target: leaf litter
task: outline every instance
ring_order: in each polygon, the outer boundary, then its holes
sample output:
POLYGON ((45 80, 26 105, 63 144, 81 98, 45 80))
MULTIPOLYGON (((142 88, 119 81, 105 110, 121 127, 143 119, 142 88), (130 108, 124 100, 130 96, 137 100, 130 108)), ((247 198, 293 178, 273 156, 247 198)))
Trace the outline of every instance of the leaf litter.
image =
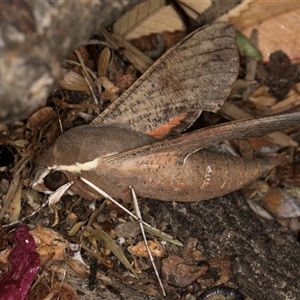
MULTIPOLYGON (((15 299, 16 292, 23 300, 32 292, 28 299, 41 299, 47 296, 51 300, 59 294, 60 300, 72 295, 74 300, 78 295, 74 288, 65 282, 64 272, 78 272, 86 281, 89 275, 89 268, 85 262, 89 262, 92 258, 93 253, 97 252, 97 257, 108 261, 107 265, 102 272, 97 272, 97 277, 110 287, 112 277, 118 278, 125 284, 130 282, 133 287, 146 295, 159 297, 155 289, 155 280, 150 271, 149 262, 143 257, 133 257, 126 251, 126 247, 140 247, 140 235, 126 238, 118 247, 122 248, 124 255, 134 264, 127 268, 139 271, 140 280, 149 288, 143 290, 141 285, 119 263, 118 259, 110 254, 115 251, 104 245, 86 237, 87 244, 91 251, 87 252, 80 249, 80 240, 84 234, 84 227, 77 226, 95 222, 109 239, 116 239, 116 226, 128 221, 128 217, 115 205, 108 203, 102 204, 99 214, 91 219, 94 209, 92 204, 78 197, 66 195, 58 204, 56 218, 50 208, 46 207, 24 222, 37 226, 29 232, 28 226, 18 225, 14 232, 14 237, 11 241, 13 248, 2 245, 3 263, 6 269, 2 271, 0 299, 15 299), (55 276, 47 295, 37 292, 41 286, 49 285, 46 274, 51 270, 55 276), (52 267, 65 261, 65 264, 60 270, 52 267), (57 223, 53 230, 49 228, 54 221, 57 217, 57 223), (40 277, 29 291, 39 271, 40 277), (79 249, 75 250, 71 245, 76 245, 79 249), (72 236, 68 235, 73 228, 72 236)), ((91 82, 93 92, 102 101, 95 105, 91 91, 84 78, 82 68, 76 55, 71 54, 64 69, 64 74, 57 90, 48 98, 46 106, 36 111, 26 122, 17 122, 9 128, 1 128, 2 145, 13 145, 14 162, 1 168, 1 196, 9 193, 4 183, 15 179, 11 186, 16 192, 18 184, 24 187, 20 199, 21 209, 18 218, 21 219, 31 214, 36 209, 33 204, 41 205, 42 198, 33 195, 32 203, 28 200, 26 193, 29 187, 29 174, 34 170, 34 163, 40 151, 55 140, 61 131, 86 122, 79 113, 95 116, 98 110, 102 110, 136 80, 138 72, 128 62, 124 62, 122 55, 110 49, 96 45, 79 48, 83 63, 98 80, 91 82), (19 140, 26 140, 29 145, 20 146, 19 140), (76 74, 70 80, 66 75, 76 74), (29 158, 24 166, 24 158, 29 158), (63 83, 68 81, 68 88, 63 83), (59 103, 67 103, 65 107, 59 103)), ((254 157, 268 151, 269 156, 280 156, 282 163, 268 178, 245 191, 246 197, 268 211, 271 216, 300 235, 300 216, 289 216, 278 205, 278 201, 285 207, 289 204, 294 208, 299 209, 299 181, 298 177, 299 147, 279 148, 274 143, 260 139, 251 139, 248 145, 243 145, 239 142, 231 143, 230 147, 249 157, 254 157), (271 192, 276 194, 277 203, 275 212, 274 206, 267 196, 271 192)), ((244 88, 236 88, 228 100, 237 107, 254 115, 267 115, 274 112, 299 111, 300 105, 298 86, 298 65, 293 63, 282 51, 276 51, 268 63, 259 61, 254 80, 256 84, 245 102, 240 99, 244 88), (257 92, 263 89, 263 95, 257 92), (282 81, 287 84, 282 88, 282 81)), ((188 242, 183 249, 175 246, 164 245, 164 250, 170 255, 168 261, 172 260, 171 266, 181 267, 182 277, 168 279, 174 271, 170 271, 166 266, 168 260, 157 261, 162 267, 163 276, 171 285, 168 290, 176 291, 177 287, 186 287, 195 282, 201 282, 201 287, 215 285, 214 278, 205 281, 205 276, 201 278, 211 266, 218 266, 208 261, 194 245, 191 250, 188 242), (203 263, 188 282, 183 283, 183 278, 186 280, 193 261, 200 261, 200 256, 203 263), (192 252, 196 257, 184 257, 183 253, 192 252)), ((144 219, 162 230, 169 230, 163 220, 156 220, 147 209, 147 205, 141 204, 144 219)), ((145 39, 134 43, 143 51, 154 51, 158 44, 152 41, 153 37, 143 37, 145 39)), ((206 114, 198 122, 202 125, 209 125, 221 122, 225 116, 206 114)), ((244 83, 247 72, 245 65, 250 58, 242 57, 239 77, 244 83)), ((177 41, 178 33, 174 35, 165 33, 164 43, 171 44, 177 41), (174 40, 167 43, 168 38, 174 40)), ((286 132, 296 143, 300 142, 299 132, 290 132, 286 132)), ((2 209, 2 225, 8 223, 7 212, 3 204, 2 209)), ((225 271, 228 276, 223 277, 222 283, 230 282, 230 272, 225 271)), ((192 294, 199 294, 199 286, 192 294)), ((187 287, 184 295, 190 294, 187 287)), ((225 261, 221 259, 219 266, 225 261)), ((2 232, 2 239, 6 237, 2 232)))

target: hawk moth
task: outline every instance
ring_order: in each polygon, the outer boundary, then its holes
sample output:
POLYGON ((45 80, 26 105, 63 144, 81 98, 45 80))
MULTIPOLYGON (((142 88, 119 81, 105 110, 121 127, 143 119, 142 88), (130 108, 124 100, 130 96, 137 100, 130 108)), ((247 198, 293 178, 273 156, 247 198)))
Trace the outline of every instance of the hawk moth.
POLYGON ((231 122, 182 134, 203 111, 216 111, 223 104, 231 90, 237 76, 239 65, 239 57, 236 45, 236 34, 234 26, 222 23, 218 23, 196 30, 167 52, 157 61, 122 95, 104 111, 89 125, 78 126, 64 133, 38 159, 35 179, 32 185, 34 189, 50 194, 66 183, 72 182, 70 190, 87 199, 96 199, 100 196, 81 180, 80 175, 112 196, 130 202, 130 191, 129 186, 133 186, 138 196, 167 201, 198 201, 218 197, 239 189, 253 181, 277 164, 277 160, 253 160, 210 152, 204 148, 226 140, 261 136, 281 129, 297 126, 300 119, 300 113, 295 113, 231 122))

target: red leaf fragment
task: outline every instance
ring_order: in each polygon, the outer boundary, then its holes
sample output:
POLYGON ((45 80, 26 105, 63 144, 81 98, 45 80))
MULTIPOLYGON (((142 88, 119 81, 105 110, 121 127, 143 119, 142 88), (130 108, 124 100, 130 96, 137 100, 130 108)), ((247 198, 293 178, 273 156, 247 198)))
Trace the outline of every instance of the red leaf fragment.
POLYGON ((8 257, 8 260, 10 264, 10 270, 5 273, 0 279, 0 300, 26 300, 32 284, 38 272, 40 264, 40 259, 39 255, 36 251, 36 246, 34 240, 30 234, 28 226, 23 226, 17 229, 16 229, 14 233, 15 245, 8 257))

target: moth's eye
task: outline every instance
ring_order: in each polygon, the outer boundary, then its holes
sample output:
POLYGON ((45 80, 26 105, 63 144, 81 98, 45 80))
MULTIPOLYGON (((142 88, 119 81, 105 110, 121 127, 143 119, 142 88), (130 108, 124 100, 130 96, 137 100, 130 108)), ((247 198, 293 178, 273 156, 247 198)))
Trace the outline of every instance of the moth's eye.
POLYGON ((55 171, 53 172, 48 174, 44 179, 44 184, 49 190, 54 191, 69 181, 65 174, 63 172, 59 171, 55 171))

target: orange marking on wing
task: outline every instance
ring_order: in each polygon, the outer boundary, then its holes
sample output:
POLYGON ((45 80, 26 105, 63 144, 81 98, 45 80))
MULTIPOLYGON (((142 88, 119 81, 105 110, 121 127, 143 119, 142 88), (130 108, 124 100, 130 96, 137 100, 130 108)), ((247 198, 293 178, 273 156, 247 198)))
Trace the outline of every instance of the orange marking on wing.
POLYGON ((188 113, 189 112, 185 112, 175 117, 171 119, 170 119, 168 123, 164 124, 153 130, 146 133, 146 134, 150 136, 158 139, 162 139, 166 137, 171 131, 173 128, 180 124, 182 120, 183 120, 187 117, 188 113))

